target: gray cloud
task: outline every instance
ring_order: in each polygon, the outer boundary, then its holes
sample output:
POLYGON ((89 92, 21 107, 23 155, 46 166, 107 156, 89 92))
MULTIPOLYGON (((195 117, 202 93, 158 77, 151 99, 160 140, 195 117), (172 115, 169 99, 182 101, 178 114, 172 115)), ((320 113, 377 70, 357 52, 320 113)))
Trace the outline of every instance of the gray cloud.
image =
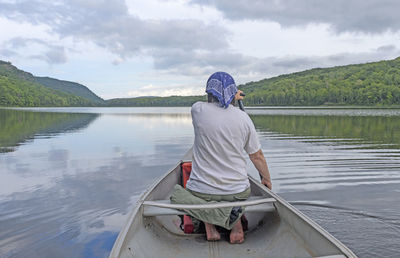
MULTIPOLYGON (((0 14, 12 20, 29 22, 35 24, 47 24, 52 31, 61 37, 72 37, 76 39, 93 42, 99 46, 105 48, 124 59, 133 55, 160 51, 153 51, 161 49, 172 52, 176 49, 182 49, 189 52, 196 50, 208 50, 222 48, 228 46, 226 38, 228 32, 223 28, 217 25, 207 25, 200 21, 196 20, 142 20, 128 13, 124 0, 118 0, 111 3, 107 1, 51 1, 37 0, 35 1, 21 1, 14 3, 0 3, 0 14)), ((53 53, 55 49, 47 54, 48 59, 61 61, 65 59, 60 55, 60 51, 53 53)))
POLYGON ((319 68, 361 63, 370 62, 385 59, 391 59, 400 55, 400 50, 392 45, 385 45, 367 52, 355 53, 349 53, 345 52, 333 55, 325 56, 292 56, 259 58, 247 56, 238 53, 233 53, 228 51, 188 53, 184 51, 157 53, 160 59, 155 60, 155 68, 169 71, 172 73, 178 73, 190 76, 206 76, 217 70, 222 70, 235 75, 240 75, 241 78, 237 78, 239 83, 275 76, 282 74, 295 72, 319 67, 319 68))
POLYGON ((393 45, 386 45, 382 46, 378 48, 377 49, 378 52, 383 52, 383 53, 387 52, 391 52, 396 51, 396 47, 393 45))
POLYGON ((2 46, 3 50, 2 49, 1 54, 7 57, 25 56, 26 58, 33 59, 43 60, 49 64, 58 64, 67 62, 66 49, 62 46, 56 45, 45 41, 40 39, 32 38, 27 38, 17 37, 9 40, 5 42, 2 46), (23 49, 30 46, 35 46, 39 48, 38 52, 31 54, 23 49))
POLYGON ((336 0, 332 1, 310 0, 296 1, 298 0, 256 0, 252 1, 242 0, 233 1, 227 0, 192 0, 191 3, 213 6, 223 13, 226 18, 234 20, 246 19, 255 20, 264 20, 277 22, 283 26, 292 26, 305 25, 313 23, 326 23, 331 25, 333 29, 339 32, 350 31, 373 33, 380 33, 388 30, 397 31, 400 29, 400 19, 398 19, 398 13, 400 9, 400 2, 396 0, 336 0))
POLYGON ((6 49, 1 49, 0 51, 0 55, 1 55, 8 58, 11 57, 19 56, 18 55, 18 53, 12 50, 6 49))
POLYGON ((66 54, 65 49, 64 47, 57 46, 53 46, 46 52, 45 57, 45 61, 51 64, 56 64, 65 63, 67 62, 67 58, 66 54))
MULTIPOLYGON (((94 1, 62 0, 52 1, 36 0, 0 3, 0 14, 15 21, 47 25, 51 33, 62 38, 71 37, 75 40, 92 42, 116 55, 112 63, 116 65, 134 55, 147 55, 153 57, 155 70, 191 76, 200 76, 207 75, 218 69, 241 75, 244 81, 250 79, 259 79, 280 74, 318 67, 324 67, 371 61, 394 57, 400 53, 393 45, 381 46, 380 48, 363 53, 342 53, 330 56, 294 56, 262 58, 247 56, 230 50, 228 41, 229 33, 224 27, 213 24, 206 24, 198 20, 143 20, 129 13, 125 2, 121 0, 111 2, 104 0, 94 1)), ((400 26, 400 19, 397 19, 397 1, 347 1, 343 0, 329 1, 308 0, 299 2, 294 0, 256 1, 230 1, 226 0, 204 1, 193 0, 192 3, 214 6, 230 19, 258 19, 276 21, 285 26, 294 26, 312 23, 328 23, 338 31, 381 32, 387 30, 398 30, 400 26)), ((42 51, 29 57, 40 59, 52 64, 67 62, 67 52, 72 50, 38 39, 28 39, 16 38, 9 41, 6 50, 0 51, 6 57, 17 53, 28 44, 37 44, 42 46, 42 51)))
POLYGON ((295 72, 315 68, 321 68, 337 66, 370 62, 386 59, 392 59, 400 55, 400 50, 392 46, 384 46, 374 49, 368 52, 352 53, 344 52, 337 54, 325 56, 312 56, 306 57, 302 56, 271 58, 264 60, 265 62, 268 74, 273 76, 285 73, 295 72))

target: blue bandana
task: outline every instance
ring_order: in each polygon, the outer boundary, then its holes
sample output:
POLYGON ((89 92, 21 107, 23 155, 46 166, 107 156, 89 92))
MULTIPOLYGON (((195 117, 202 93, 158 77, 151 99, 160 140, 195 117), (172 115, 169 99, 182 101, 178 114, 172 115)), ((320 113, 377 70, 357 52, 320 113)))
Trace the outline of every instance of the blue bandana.
POLYGON ((218 99, 220 103, 221 107, 227 108, 233 99, 238 90, 233 78, 228 74, 224 72, 217 72, 213 74, 212 74, 208 80, 207 82, 206 93, 210 93, 218 99))

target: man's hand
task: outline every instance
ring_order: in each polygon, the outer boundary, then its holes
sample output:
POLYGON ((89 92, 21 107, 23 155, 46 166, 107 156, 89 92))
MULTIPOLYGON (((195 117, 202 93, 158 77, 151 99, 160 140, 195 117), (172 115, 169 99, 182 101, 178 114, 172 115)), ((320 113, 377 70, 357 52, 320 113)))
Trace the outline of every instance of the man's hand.
POLYGON ((238 100, 243 100, 244 96, 240 95, 244 92, 240 90, 239 89, 235 95, 235 98, 233 98, 237 101, 238 100))
POLYGON ((272 182, 271 181, 264 178, 262 178, 261 183, 266 186, 271 190, 272 190, 272 182))
POLYGON ((249 155, 250 159, 258 171, 261 176, 261 183, 268 187, 270 189, 272 189, 272 186, 271 179, 268 167, 264 156, 261 149, 255 153, 249 155))

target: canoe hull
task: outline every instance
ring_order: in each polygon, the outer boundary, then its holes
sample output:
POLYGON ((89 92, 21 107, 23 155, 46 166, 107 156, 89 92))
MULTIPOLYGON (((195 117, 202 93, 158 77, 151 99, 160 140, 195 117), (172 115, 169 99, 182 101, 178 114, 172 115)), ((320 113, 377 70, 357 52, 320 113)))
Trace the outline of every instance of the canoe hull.
POLYGON ((245 242, 240 245, 232 245, 224 239, 216 242, 208 242, 203 234, 185 234, 179 229, 180 218, 175 215, 143 217, 144 206, 143 202, 167 199, 171 194, 174 185, 180 182, 181 167, 179 163, 173 169, 155 183, 141 196, 126 225, 120 233, 109 257, 224 257, 321 257, 325 256, 342 257, 357 257, 353 252, 310 219, 293 207, 280 197, 272 192, 253 178, 250 178, 252 196, 261 196, 267 198, 275 198, 275 211, 264 213, 260 212, 246 213, 249 223, 249 229, 245 235, 245 242))

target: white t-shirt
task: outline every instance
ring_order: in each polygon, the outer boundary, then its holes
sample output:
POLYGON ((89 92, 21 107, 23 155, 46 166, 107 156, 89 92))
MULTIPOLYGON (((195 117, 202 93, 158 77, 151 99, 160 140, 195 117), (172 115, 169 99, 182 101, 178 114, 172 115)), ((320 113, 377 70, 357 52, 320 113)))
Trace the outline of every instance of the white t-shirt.
POLYGON ((193 150, 192 172, 187 183, 187 188, 197 192, 211 194, 233 194, 242 192, 250 186, 246 169, 246 154, 252 154, 260 150, 261 146, 253 123, 248 115, 236 107, 230 105, 225 109, 220 107, 218 103, 213 103, 197 102, 192 107, 191 112, 195 135, 193 150))

